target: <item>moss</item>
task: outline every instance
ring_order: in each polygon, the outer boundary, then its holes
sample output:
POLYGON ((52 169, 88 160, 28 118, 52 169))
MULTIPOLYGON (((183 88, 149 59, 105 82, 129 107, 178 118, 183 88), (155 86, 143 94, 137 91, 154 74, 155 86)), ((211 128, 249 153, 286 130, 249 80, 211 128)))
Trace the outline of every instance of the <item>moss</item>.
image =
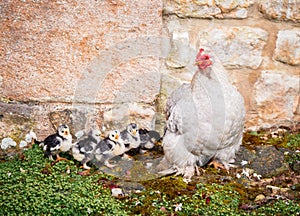
MULTIPOLYGON (((100 172, 93 168, 89 176, 78 175, 80 163, 74 162, 70 156, 68 161, 63 161, 53 164, 48 158, 44 158, 42 150, 35 144, 33 147, 25 151, 24 156, 20 158, 16 156, 14 159, 0 163, 0 189, 2 193, 0 200, 1 205, 0 215, 8 214, 15 215, 75 215, 195 215, 296 215, 300 210, 297 195, 299 188, 296 181, 297 175, 290 175, 274 177, 270 185, 287 186, 293 184, 291 188, 294 198, 287 194, 285 200, 274 199, 269 202, 263 203, 254 202, 255 197, 260 194, 271 196, 271 191, 269 191, 259 182, 250 181, 245 178, 237 179, 232 172, 228 173, 209 168, 200 176, 195 177, 191 183, 186 184, 181 176, 169 176, 140 182, 145 188, 141 193, 133 193, 125 197, 118 199, 111 196, 110 188, 115 186, 118 179, 100 172), (253 185, 249 183, 258 183, 253 185)), ((138 175, 139 166, 133 172, 138 175)))
POLYGON ((279 135, 273 136, 271 134, 264 131, 259 131, 261 132, 248 132, 243 135, 243 143, 242 141, 243 146, 244 146, 250 150, 253 150, 254 147, 260 145, 272 145, 278 148, 285 148, 294 150, 299 149, 300 149, 300 133, 292 133, 286 132, 279 135))
POLYGON ((2 121, 3 121, 5 125, 13 125, 13 127, 9 133, 5 133, 4 135, 4 130, 1 134, 0 132, 0 140, 1 140, 6 137, 10 137, 11 138, 18 144, 20 143, 20 141, 25 139, 25 135, 30 131, 30 129, 34 128, 36 124, 32 119, 20 115, 14 114, 6 114, 8 115, 4 115, 2 121), (29 131, 25 131, 26 128, 29 131))
POLYGON ((165 194, 171 199, 173 199, 175 196, 185 194, 189 194, 191 189, 192 187, 193 189, 193 185, 188 185, 183 181, 182 177, 170 176, 168 177, 163 177, 154 181, 152 180, 144 182, 143 183, 144 186, 149 190, 159 191, 165 194))
POLYGON ((131 167, 130 172, 130 179, 133 181, 143 181, 149 179, 153 179, 158 176, 147 171, 147 169, 142 162, 138 161, 135 161, 134 165, 131 167))

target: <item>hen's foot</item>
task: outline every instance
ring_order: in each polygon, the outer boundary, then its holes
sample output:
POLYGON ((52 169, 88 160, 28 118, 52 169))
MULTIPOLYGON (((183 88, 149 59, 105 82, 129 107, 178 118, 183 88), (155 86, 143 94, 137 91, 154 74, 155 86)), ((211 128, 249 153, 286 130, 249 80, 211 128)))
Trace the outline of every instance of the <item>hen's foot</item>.
POLYGON ((205 173, 205 169, 201 168, 202 167, 195 166, 196 175, 199 176, 200 176, 202 172, 202 174, 205 173))
POLYGON ((209 166, 214 165, 212 166, 216 169, 219 169, 226 170, 226 169, 223 164, 220 163, 214 160, 207 165, 209 166))

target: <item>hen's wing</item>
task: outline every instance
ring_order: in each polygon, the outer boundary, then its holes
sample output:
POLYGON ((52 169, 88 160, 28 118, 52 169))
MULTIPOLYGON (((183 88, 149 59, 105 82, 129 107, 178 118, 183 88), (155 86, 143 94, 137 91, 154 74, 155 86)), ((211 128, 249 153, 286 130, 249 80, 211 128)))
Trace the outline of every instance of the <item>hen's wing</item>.
POLYGON ((163 145, 165 157, 164 160, 171 162, 167 165, 173 165, 177 166, 182 167, 186 165, 193 165, 195 162, 197 157, 201 155, 201 143, 196 145, 197 139, 197 130, 198 126, 197 115, 197 110, 194 103, 189 85, 183 85, 179 91, 172 93, 168 102, 168 107, 169 117, 167 121, 166 132, 163 138, 163 145))
POLYGON ((170 97, 167 100, 165 108, 165 113, 167 120, 171 114, 172 111, 174 107, 177 103, 179 101, 182 99, 187 97, 191 95, 191 88, 190 84, 186 83, 184 84, 181 85, 181 86, 171 93, 170 97))

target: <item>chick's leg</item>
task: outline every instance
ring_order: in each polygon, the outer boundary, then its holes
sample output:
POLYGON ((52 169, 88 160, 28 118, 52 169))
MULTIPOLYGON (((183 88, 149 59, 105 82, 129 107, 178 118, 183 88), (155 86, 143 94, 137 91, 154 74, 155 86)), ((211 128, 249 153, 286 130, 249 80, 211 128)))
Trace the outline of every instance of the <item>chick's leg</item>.
POLYGON ((81 175, 85 175, 84 176, 89 174, 90 172, 91 167, 87 166, 86 162, 82 164, 84 165, 80 167, 86 169, 85 171, 80 172, 81 175))
POLYGON ((58 162, 63 160, 68 161, 67 159, 59 156, 59 154, 57 154, 56 157, 56 161, 54 162, 58 162))
POLYGON ((82 166, 83 169, 87 169, 88 170, 92 168, 90 167, 89 167, 85 162, 82 166))
POLYGON ((130 160, 132 160, 132 157, 129 155, 125 153, 121 156, 123 159, 130 160))
POLYGON ((104 165, 108 167, 108 168, 112 168, 116 166, 117 165, 110 164, 108 160, 107 159, 104 163, 104 165))

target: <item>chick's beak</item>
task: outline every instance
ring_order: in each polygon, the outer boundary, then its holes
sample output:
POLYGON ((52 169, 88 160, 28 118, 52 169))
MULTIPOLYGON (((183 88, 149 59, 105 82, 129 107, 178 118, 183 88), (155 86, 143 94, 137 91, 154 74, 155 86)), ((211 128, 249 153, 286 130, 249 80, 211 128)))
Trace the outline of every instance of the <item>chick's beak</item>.
POLYGON ((134 136, 136 135, 137 131, 135 128, 132 132, 134 136))
POLYGON ((69 131, 67 130, 65 131, 64 132, 64 133, 66 136, 69 135, 69 131))
POLYGON ((116 141, 117 140, 119 139, 119 135, 117 133, 115 136, 116 141))

